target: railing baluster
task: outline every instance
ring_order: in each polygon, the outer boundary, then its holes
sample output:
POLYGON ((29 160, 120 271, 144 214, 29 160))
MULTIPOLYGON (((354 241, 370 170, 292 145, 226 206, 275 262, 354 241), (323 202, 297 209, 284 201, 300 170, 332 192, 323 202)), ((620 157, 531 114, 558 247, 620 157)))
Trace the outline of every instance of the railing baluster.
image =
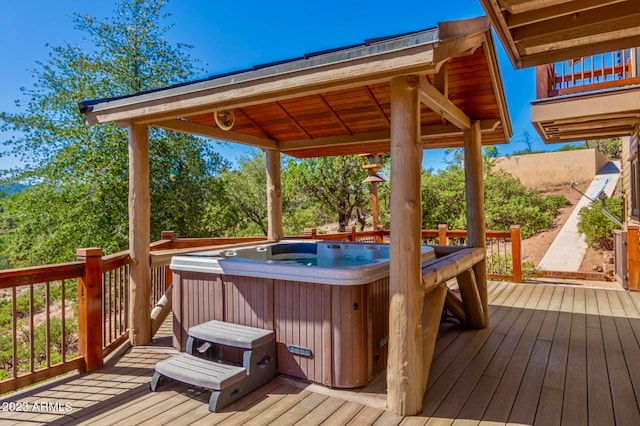
POLYGON ((61 359, 63 363, 66 362, 66 280, 62 280, 61 285, 61 359))
POLYGON ((29 323, 30 357, 30 371, 32 374, 35 370, 34 359, 34 318, 35 314, 34 309, 34 288, 33 284, 29 284, 29 316, 30 314, 29 323))
POLYGON ((45 338, 46 364, 47 368, 51 368, 51 356, 50 354, 51 350, 50 327, 50 282, 46 282, 45 293, 46 318, 46 333, 45 338))
POLYGON ((12 377, 15 378, 17 377, 18 368, 17 345, 18 344, 17 337, 17 294, 16 287, 12 287, 12 331, 13 335, 12 354, 12 377))

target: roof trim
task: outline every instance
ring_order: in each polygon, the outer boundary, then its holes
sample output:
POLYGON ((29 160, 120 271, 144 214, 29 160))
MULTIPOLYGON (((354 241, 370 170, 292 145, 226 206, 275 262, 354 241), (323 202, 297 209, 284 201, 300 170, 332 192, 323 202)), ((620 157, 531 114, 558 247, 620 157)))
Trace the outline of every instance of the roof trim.
POLYGON ((433 28, 425 30, 372 42, 310 54, 301 57, 253 67, 252 69, 212 76, 206 79, 176 85, 126 96, 93 100, 85 100, 79 103, 80 112, 88 116, 94 113, 114 108, 122 107, 169 98, 173 96, 183 96, 221 87, 304 71, 332 65, 348 63, 363 59, 416 48, 418 46, 431 45, 438 41, 438 28, 433 28))

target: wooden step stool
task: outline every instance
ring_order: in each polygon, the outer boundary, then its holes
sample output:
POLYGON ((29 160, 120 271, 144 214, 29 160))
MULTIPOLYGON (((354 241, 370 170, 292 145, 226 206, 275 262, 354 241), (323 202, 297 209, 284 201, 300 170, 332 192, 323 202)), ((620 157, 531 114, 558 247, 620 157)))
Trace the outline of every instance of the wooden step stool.
POLYGON ((155 392, 163 377, 212 390, 209 406, 210 411, 217 411, 273 379, 276 373, 276 357, 275 335, 272 331, 218 321, 211 321, 190 328, 187 342, 186 353, 158 362, 151 383, 151 390, 155 392), (243 349, 243 366, 230 365, 219 359, 220 345, 243 349))

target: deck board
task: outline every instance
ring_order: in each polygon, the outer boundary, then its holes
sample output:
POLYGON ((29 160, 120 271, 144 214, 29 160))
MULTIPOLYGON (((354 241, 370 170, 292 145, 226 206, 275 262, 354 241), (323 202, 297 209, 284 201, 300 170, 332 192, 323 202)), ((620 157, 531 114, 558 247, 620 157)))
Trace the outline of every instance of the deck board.
POLYGON ((192 424, 253 425, 257 424, 296 425, 374 424, 379 425, 448 425, 463 426, 510 423, 544 425, 577 424, 640 424, 640 369, 636 367, 640 354, 640 293, 544 284, 524 285, 490 281, 488 291, 490 299, 490 329, 468 331, 455 322, 444 322, 441 326, 422 414, 404 418, 385 410, 384 395, 386 384, 382 375, 368 388, 342 391, 281 377, 263 386, 217 413, 208 412, 209 391, 177 383, 166 383, 154 394, 148 388, 155 363, 176 352, 169 348, 153 346, 135 348, 114 363, 92 373, 74 374, 2 398, 7 401, 72 404, 71 412, 0 412, 0 424, 95 424, 99 425, 126 424, 153 425, 159 422, 180 425, 192 424))

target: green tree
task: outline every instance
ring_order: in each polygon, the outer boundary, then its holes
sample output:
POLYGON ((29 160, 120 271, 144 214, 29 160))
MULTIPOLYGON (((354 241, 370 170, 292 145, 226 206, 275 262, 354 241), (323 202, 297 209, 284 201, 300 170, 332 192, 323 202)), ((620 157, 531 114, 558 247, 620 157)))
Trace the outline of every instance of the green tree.
MULTIPOLYGON (((558 208, 568 202, 564 197, 552 196, 544 196, 535 190, 527 188, 517 179, 502 171, 492 170, 490 156, 485 161, 486 172, 484 181, 485 199, 485 217, 487 229, 498 230, 507 230, 511 224, 521 224, 522 234, 525 238, 542 229, 548 228, 552 223, 558 208)), ((424 172, 422 178, 423 228, 434 229, 440 224, 446 224, 453 229, 466 229, 466 211, 464 171, 458 166, 452 165, 445 170, 435 173, 428 171, 424 172)))
POLYGON ((217 211, 213 212, 211 206, 209 212, 215 217, 226 218, 230 220, 226 222, 223 218, 213 222, 225 225, 224 233, 236 235, 256 235, 260 234, 267 235, 268 226, 267 217, 266 182, 266 162, 264 154, 260 151, 256 151, 252 155, 240 157, 236 170, 226 169, 221 173, 221 181, 224 187, 223 198, 223 205, 219 205, 217 211))
POLYGON ((595 148, 597 149, 606 156, 610 158, 620 158, 621 154, 621 138, 608 138, 606 139, 598 139, 594 140, 586 141, 586 146, 589 148, 595 148))
POLYGON ((297 188, 298 192, 304 194, 309 200, 322 208, 326 214, 333 217, 339 223, 339 231, 343 232, 351 219, 356 213, 361 219, 370 209, 370 198, 368 189, 362 182, 367 175, 361 166, 361 160, 356 156, 339 156, 333 157, 315 158, 288 162, 285 172, 291 186, 297 188))
MULTIPOLYGON (((22 89, 26 103, 20 113, 0 113, 0 131, 12 131, 18 135, 5 142, 7 152, 21 158, 26 165, 8 172, 4 177, 4 181, 30 184, 26 190, 11 195, 4 205, 3 218, 13 218, 14 227, 8 232, 5 253, 17 265, 57 262, 72 259, 76 247, 101 245, 108 253, 126 248, 128 239, 128 132, 114 124, 87 127, 77 105, 80 100, 121 96, 188 80, 194 76, 194 62, 188 54, 189 46, 168 44, 164 36, 169 27, 160 25, 166 17, 163 11, 167 0, 118 0, 112 17, 101 21, 87 16, 75 16, 75 28, 85 33, 92 46, 86 50, 71 44, 50 48, 48 59, 38 62, 33 74, 35 85, 22 89)), ((198 138, 153 129, 150 133, 151 207, 151 236, 158 236, 162 229, 174 229, 183 235, 198 236, 206 233, 207 227, 200 214, 220 189, 214 182, 222 160, 209 144, 198 138), (175 180, 170 179, 170 169, 178 170, 175 180)))

